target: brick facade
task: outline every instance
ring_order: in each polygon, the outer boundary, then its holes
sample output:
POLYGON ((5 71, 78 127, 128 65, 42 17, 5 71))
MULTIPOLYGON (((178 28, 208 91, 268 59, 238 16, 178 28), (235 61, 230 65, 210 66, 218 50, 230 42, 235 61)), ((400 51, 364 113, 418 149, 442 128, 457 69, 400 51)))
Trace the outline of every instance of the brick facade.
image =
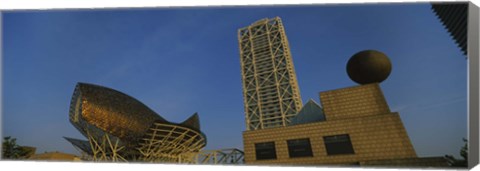
POLYGON ((398 113, 390 111, 384 97, 378 84, 364 85, 334 90, 320 93, 321 102, 326 116, 326 121, 283 127, 249 131, 243 132, 245 159, 245 164, 271 164, 294 165, 340 164, 344 165, 355 164, 360 164, 366 161, 393 159, 416 158, 416 154, 398 113), (323 136, 343 135, 341 134, 348 134, 354 150, 354 154, 345 154, 327 155, 326 149, 323 136), (306 157, 290 158, 288 153, 287 140, 298 139, 309 138, 313 155, 313 157, 306 157), (255 147, 255 143, 271 142, 275 142, 276 159, 256 160, 255 147))

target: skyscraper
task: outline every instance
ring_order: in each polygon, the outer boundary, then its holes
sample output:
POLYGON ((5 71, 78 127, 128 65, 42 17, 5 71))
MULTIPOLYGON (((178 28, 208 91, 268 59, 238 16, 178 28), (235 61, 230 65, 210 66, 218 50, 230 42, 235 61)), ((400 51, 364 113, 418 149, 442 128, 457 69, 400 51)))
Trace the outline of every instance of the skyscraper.
POLYGON ((302 107, 302 102, 287 39, 281 19, 278 17, 270 19, 266 18, 258 21, 249 26, 239 29, 238 34, 242 75, 244 104, 246 119, 246 126, 247 130, 253 130, 283 126, 286 126, 302 107))

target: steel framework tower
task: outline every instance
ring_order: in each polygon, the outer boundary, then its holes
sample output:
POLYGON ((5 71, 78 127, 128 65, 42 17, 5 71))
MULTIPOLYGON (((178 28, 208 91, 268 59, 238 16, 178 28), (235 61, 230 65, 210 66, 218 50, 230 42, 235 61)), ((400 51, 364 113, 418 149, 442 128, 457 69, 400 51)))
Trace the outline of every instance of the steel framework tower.
POLYGON ((266 18, 258 21, 247 27, 242 28, 238 30, 238 35, 243 85, 243 95, 247 130, 254 130, 274 127, 285 126, 289 123, 291 118, 295 116, 302 107, 302 103, 292 60, 286 35, 280 18, 276 17, 271 19, 266 18))

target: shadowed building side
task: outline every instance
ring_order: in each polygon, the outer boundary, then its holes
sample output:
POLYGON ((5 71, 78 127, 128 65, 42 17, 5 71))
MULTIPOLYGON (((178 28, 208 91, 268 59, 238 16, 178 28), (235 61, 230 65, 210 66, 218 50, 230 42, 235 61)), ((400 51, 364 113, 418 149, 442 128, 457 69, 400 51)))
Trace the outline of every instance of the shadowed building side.
POLYGON ((431 4, 431 8, 450 34, 456 43, 460 48, 464 55, 467 55, 467 49, 468 45, 467 40, 468 36, 467 35, 467 29, 468 23, 467 25, 468 13, 468 2, 438 2, 431 4))

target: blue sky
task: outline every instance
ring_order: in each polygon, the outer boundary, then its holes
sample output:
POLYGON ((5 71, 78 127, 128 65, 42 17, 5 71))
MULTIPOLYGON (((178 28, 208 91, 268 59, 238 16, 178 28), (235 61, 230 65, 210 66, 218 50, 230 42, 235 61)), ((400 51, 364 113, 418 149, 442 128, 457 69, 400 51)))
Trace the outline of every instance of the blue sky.
POLYGON ((467 136, 467 61, 427 4, 410 4, 293 6, 183 8, 163 8, 84 10, 30 11, 12 11, 3 13, 3 50, 2 83, 3 89, 2 130, 3 136, 14 136, 20 144, 38 147, 37 152, 54 151, 78 153, 62 136, 84 138, 68 121, 69 104, 76 82, 85 82, 106 86, 123 92, 136 98, 171 122, 182 122, 195 112, 199 112, 201 128, 208 138, 207 149, 242 148, 242 133, 245 129, 237 29, 248 25, 262 18, 278 16, 282 18, 286 30, 296 71, 302 99, 306 103, 309 98, 319 102, 318 92, 357 85, 347 77, 345 66, 348 60, 356 52, 367 49, 374 49, 384 52, 391 60, 393 67, 389 78, 380 85, 391 109, 399 113, 418 156, 424 157, 451 154, 457 156, 462 145, 462 138, 467 136))

